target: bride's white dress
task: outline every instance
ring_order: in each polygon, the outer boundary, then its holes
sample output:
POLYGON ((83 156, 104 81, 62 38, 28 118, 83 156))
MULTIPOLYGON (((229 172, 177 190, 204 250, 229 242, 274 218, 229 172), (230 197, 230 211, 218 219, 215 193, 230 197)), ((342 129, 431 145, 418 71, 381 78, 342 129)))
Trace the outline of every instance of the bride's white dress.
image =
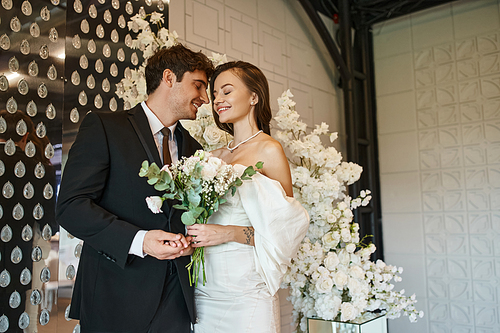
MULTIPOLYGON (((296 199, 287 197, 280 183, 258 173, 238 188, 234 196, 230 194, 226 195, 227 202, 219 207, 219 211, 212 215, 207 223, 223 225, 253 226, 255 247, 232 242, 205 248, 205 267, 207 282, 203 287, 201 275, 195 294, 196 307, 198 320, 194 328, 196 333, 238 333, 253 332, 257 333, 280 332, 280 315, 277 291, 292 257, 294 257, 309 225, 309 218, 306 211, 296 199)), ((246 167, 236 164, 235 168, 241 174, 246 167)))

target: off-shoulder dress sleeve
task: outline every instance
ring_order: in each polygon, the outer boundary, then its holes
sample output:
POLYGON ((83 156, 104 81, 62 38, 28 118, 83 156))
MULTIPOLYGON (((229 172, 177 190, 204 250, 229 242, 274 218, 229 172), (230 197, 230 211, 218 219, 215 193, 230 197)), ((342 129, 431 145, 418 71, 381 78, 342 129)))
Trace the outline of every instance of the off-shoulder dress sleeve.
POLYGON ((245 181, 238 189, 243 207, 254 229, 255 257, 257 270, 266 283, 271 295, 275 294, 279 288, 283 277, 293 257, 295 257, 301 242, 305 236, 309 225, 309 217, 307 212, 297 200, 287 196, 280 183, 265 176, 257 173, 249 181, 245 181))

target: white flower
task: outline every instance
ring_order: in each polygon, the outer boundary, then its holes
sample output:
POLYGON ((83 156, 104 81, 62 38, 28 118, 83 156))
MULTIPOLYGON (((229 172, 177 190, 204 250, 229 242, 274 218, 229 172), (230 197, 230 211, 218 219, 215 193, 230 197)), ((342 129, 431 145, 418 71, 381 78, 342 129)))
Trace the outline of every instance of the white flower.
POLYGON ((355 319, 358 314, 358 312, 352 304, 348 302, 345 302, 341 304, 341 310, 340 308, 341 314, 341 321, 345 321, 344 322, 355 319))
POLYGON ((162 23, 162 24, 164 23, 163 14, 159 13, 155 11, 151 13, 150 21, 155 24, 162 23))
POLYGON ((340 290, 344 289, 343 288, 347 283, 349 278, 348 275, 341 271, 338 271, 338 272, 334 274, 334 280, 336 287, 340 290))
POLYGON ((146 198, 146 202, 148 207, 152 212, 156 214, 160 213, 164 213, 163 212, 161 209, 163 202, 162 198, 158 196, 152 196, 146 198))
POLYGON ((317 281, 316 286, 317 290, 321 293, 325 293, 330 292, 333 286, 333 280, 329 277, 322 277, 317 281))
POLYGON ((205 130, 203 134, 203 137, 209 145, 214 145, 218 143, 220 141, 223 134, 222 131, 215 126, 210 126, 205 129, 205 130))
POLYGON ((340 262, 336 253, 334 252, 329 252, 324 261, 325 266, 328 270, 332 271, 336 270, 335 269, 339 263, 340 262))

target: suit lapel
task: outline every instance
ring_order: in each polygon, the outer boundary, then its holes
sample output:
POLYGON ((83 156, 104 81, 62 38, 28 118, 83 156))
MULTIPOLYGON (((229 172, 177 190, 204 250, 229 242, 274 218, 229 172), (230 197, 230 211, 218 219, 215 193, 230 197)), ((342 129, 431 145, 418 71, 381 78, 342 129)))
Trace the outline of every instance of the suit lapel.
POLYGON ((154 140, 148 120, 141 105, 139 104, 130 110, 128 118, 138 137, 148 157, 150 163, 154 162, 161 167, 162 165, 161 161, 156 144, 154 140))

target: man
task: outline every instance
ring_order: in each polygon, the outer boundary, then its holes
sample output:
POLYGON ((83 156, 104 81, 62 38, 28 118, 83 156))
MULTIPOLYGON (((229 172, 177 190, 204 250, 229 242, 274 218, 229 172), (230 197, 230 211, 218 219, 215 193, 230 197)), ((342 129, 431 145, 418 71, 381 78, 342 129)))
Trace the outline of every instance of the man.
POLYGON ((213 73, 213 65, 201 52, 195 53, 180 44, 159 51, 149 59, 145 70, 148 99, 127 112, 105 113, 91 112, 84 119, 65 166, 56 212, 58 222, 72 234, 84 240, 71 306, 70 317, 80 319, 82 332, 135 332, 188 332, 195 319, 193 290, 190 286, 186 268, 193 250, 184 236, 185 227, 180 220, 181 213, 164 204, 162 208, 164 214, 153 214, 147 207, 145 197, 160 194, 138 174, 142 161, 147 160, 159 164, 174 162, 182 156, 190 156, 201 147, 179 123, 179 119, 195 119, 198 107, 209 101, 206 91, 207 77, 213 73))

